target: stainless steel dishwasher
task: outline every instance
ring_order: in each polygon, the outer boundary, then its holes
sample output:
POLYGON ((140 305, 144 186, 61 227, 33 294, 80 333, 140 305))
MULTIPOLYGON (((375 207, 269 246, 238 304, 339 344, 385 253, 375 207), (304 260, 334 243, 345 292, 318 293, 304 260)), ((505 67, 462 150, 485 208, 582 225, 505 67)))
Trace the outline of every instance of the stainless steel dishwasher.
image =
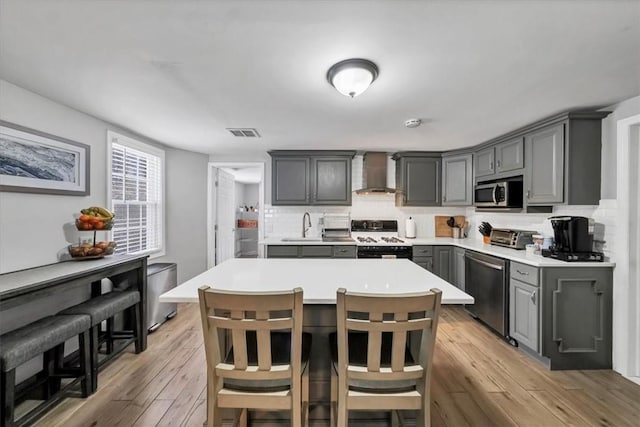
POLYGON ((163 293, 177 286, 177 264, 173 263, 154 263, 147 266, 147 313, 146 320, 149 333, 153 332, 164 322, 174 317, 177 313, 177 303, 160 303, 158 297, 163 293))
POLYGON ((508 335, 509 329, 509 278, 508 273, 509 261, 504 259, 469 251, 465 252, 465 292, 474 297, 474 304, 465 305, 465 310, 499 334, 504 337, 514 346, 518 343, 508 335))

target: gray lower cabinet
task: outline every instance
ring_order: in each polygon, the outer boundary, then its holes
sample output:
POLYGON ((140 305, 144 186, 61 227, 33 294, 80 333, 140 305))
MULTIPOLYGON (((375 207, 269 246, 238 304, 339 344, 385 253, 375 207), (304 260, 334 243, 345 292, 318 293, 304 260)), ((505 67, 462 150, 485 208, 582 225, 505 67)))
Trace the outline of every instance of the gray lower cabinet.
POLYGON ((447 281, 452 283, 453 275, 453 267, 454 263, 453 258, 453 247, 449 246, 416 245, 412 249, 412 261, 417 264, 447 281))
POLYGON ((272 185, 271 189, 273 205, 351 205, 351 176, 351 163, 356 151, 298 151, 277 150, 268 152, 272 158, 272 185))
POLYGON ((266 257, 269 258, 356 258, 356 245, 267 245, 266 257))
POLYGON ((417 245, 412 247, 412 261, 428 271, 433 272, 434 268, 433 255, 433 246, 423 245, 417 245))
POLYGON ((472 173, 473 165, 473 159, 472 154, 463 154, 449 157, 443 157, 442 162, 442 183, 443 188, 442 193, 442 206, 469 206, 473 204, 473 177, 472 173))
POLYGON ((457 247, 453 247, 453 280, 452 282, 455 286, 464 291, 465 289, 465 249, 457 247))
POLYGON ((439 153, 404 152, 402 153, 395 153, 392 157, 396 162, 396 206, 441 206, 441 157, 439 153))
POLYGON ((612 365, 612 268, 602 267, 549 267, 539 268, 514 262, 510 263, 509 310, 510 336, 516 339, 518 343, 543 356, 552 370, 573 369, 609 369, 612 365))
POLYGON ((433 258, 434 264, 433 273, 437 275, 448 282, 453 282, 453 267, 454 263, 453 258, 453 246, 433 246, 433 258))
POLYGON ((541 285, 542 289, 541 310, 541 355, 550 359, 550 369, 610 369, 612 365, 612 292, 613 275, 612 268, 583 267, 567 268, 541 268, 541 285))
POLYGON ((539 306, 538 302, 539 294, 539 288, 511 277, 510 282, 510 336, 516 339, 521 345, 523 344, 536 352, 539 352, 539 306))
POLYGON ((538 269, 529 265, 521 264, 512 261, 509 272, 509 335, 517 340, 520 345, 524 345, 528 347, 533 351, 538 352, 540 347, 539 327, 540 321, 540 294, 538 269))

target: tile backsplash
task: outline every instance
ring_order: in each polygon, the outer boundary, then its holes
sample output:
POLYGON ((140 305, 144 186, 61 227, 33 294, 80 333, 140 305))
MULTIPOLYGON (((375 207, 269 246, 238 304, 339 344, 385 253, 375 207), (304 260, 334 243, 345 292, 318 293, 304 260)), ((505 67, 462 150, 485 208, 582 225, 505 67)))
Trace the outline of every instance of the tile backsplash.
MULTIPOLYGON (((324 213, 332 213, 349 214, 352 219, 398 219, 400 236, 405 236, 405 220, 410 216, 416 221, 416 234, 418 238, 427 238, 435 236, 434 216, 439 215, 450 216, 465 215, 470 224, 467 230, 469 239, 482 239, 477 229, 479 224, 485 220, 497 228, 513 228, 538 231, 546 236, 554 236, 549 217, 560 215, 581 216, 593 218, 596 223, 594 238, 596 250, 604 252, 607 257, 614 258, 615 249, 614 245, 616 213, 616 199, 601 200, 600 205, 590 206, 555 206, 552 214, 506 213, 494 212, 475 212, 474 207, 396 207, 394 194, 379 194, 359 195, 352 193, 352 206, 346 207, 297 206, 274 206, 267 204, 265 208, 265 227, 264 232, 266 237, 283 236, 302 236, 302 217, 305 212, 311 213, 312 227, 309 231, 309 236, 319 236, 321 231, 320 220, 324 213)), ((352 190, 362 188, 362 172, 363 166, 362 155, 357 155, 352 162, 352 190)), ((387 185, 391 188, 395 187, 395 162, 389 158, 388 162, 387 185)))
POLYGON ((312 227, 309 231, 309 236, 319 236, 321 231, 320 220, 324 213, 332 213, 349 214, 352 219, 395 219, 399 221, 399 235, 404 236, 405 231, 404 222, 410 215, 415 220, 417 238, 435 237, 434 219, 435 215, 465 215, 470 223, 468 230, 468 238, 480 239, 482 235, 476 230, 482 221, 488 221, 493 227, 522 229, 538 231, 546 236, 553 236, 553 231, 548 217, 556 215, 584 216, 594 219, 596 223, 595 236, 595 249, 604 252, 607 257, 614 258, 615 249, 614 245, 616 212, 616 200, 602 200, 599 206, 556 206, 552 214, 503 213, 495 212, 475 212, 474 208, 438 207, 395 207, 394 194, 366 195, 353 194, 351 207, 282 206, 265 205, 265 237, 282 236, 300 236, 302 231, 302 217, 305 212, 311 213, 312 227))

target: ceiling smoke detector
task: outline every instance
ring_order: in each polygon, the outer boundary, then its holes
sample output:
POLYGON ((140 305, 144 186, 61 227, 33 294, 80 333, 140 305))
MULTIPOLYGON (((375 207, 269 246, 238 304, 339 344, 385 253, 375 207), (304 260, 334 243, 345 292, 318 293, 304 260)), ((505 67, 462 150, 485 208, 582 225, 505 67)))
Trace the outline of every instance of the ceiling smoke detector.
POLYGON ((422 120, 418 118, 413 118, 415 119, 409 119, 404 122, 406 123, 404 123, 407 128, 415 128, 421 125, 422 124, 422 120))

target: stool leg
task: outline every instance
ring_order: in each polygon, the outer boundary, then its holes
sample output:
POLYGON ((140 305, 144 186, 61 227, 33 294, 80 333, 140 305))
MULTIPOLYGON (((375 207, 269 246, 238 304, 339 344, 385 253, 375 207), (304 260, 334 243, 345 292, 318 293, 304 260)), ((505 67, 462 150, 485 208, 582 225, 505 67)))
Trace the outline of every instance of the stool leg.
POLYGON ((86 397, 93 393, 95 389, 93 383, 93 366, 92 362, 93 354, 92 356, 90 341, 91 341, 90 330, 88 331, 83 331, 79 336, 80 364, 80 373, 83 377, 81 384, 82 396, 86 397))
POLYGON ((14 427, 15 386, 15 368, 7 372, 0 372, 0 382, 2 397, 2 417, 0 420, 2 427, 14 427))
POLYGON ((134 333, 135 339, 135 354, 142 352, 142 330, 144 321, 141 314, 141 303, 138 303, 131 307, 132 327, 134 333))
POLYGON ((106 352, 107 354, 111 354, 114 350, 114 342, 113 338, 114 324, 114 318, 112 317, 106 320, 107 329, 106 330, 106 352))
POLYGON ((91 327, 90 332, 90 356, 91 360, 89 364, 90 370, 92 393, 97 390, 98 378, 98 368, 99 364, 98 360, 99 340, 99 335, 100 323, 91 327))

